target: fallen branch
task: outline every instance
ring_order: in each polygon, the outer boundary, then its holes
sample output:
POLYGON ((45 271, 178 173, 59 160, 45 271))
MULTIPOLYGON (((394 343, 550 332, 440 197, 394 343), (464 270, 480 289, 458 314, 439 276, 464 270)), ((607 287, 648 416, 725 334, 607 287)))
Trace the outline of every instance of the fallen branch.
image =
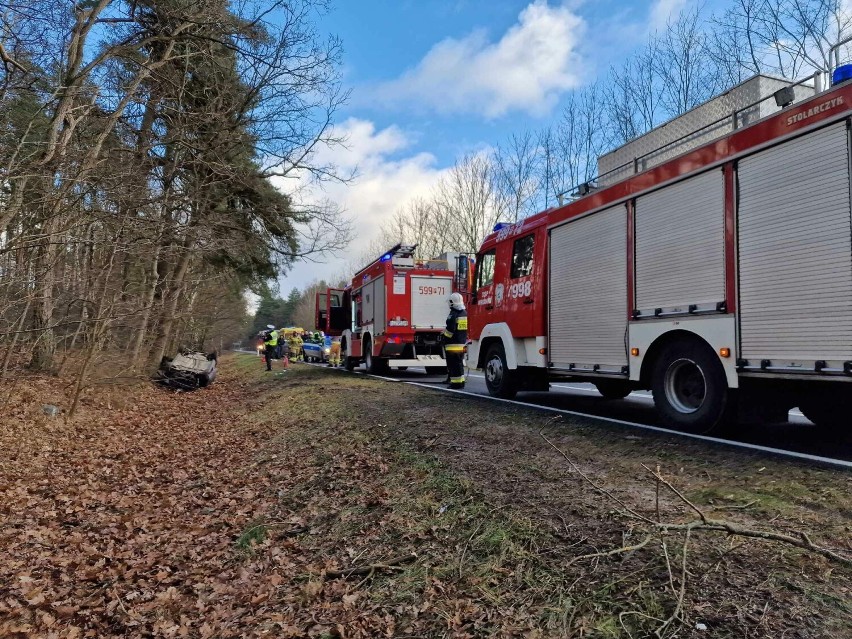
POLYGON ((544 435, 544 429, 548 427, 553 422, 561 420, 561 416, 556 416, 549 421, 539 432, 540 437, 552 448, 561 455, 576 473, 587 483, 594 489, 601 494, 609 498, 621 507, 626 515, 645 522, 653 524, 652 520, 636 512, 628 506, 620 499, 609 491, 597 484, 583 472, 571 458, 567 454, 544 435))
POLYGON ((356 575, 361 575, 370 574, 378 571, 395 570, 400 569, 399 565, 413 561, 417 559, 416 553, 411 553, 392 558, 384 562, 358 567, 336 571, 328 571, 324 574, 326 579, 334 579, 356 575))
POLYGON ((852 558, 846 556, 814 543, 806 533, 799 531, 796 535, 751 529, 726 520, 711 519, 699 508, 690 501, 657 471, 652 470, 643 464, 644 468, 661 483, 667 487, 694 511, 698 514, 701 520, 682 524, 659 523, 659 527, 665 530, 697 530, 726 532, 731 535, 762 539, 784 543, 819 554, 831 560, 852 567, 852 558))
MULTIPOLYGON (((621 507, 624 514, 644 523, 662 535, 675 531, 690 533, 694 531, 723 532, 733 535, 779 542, 818 554, 832 561, 848 566, 852 566, 852 558, 814 543, 806 533, 799 531, 795 535, 770 531, 755 530, 726 520, 712 519, 658 472, 651 469, 646 465, 642 465, 657 482, 657 486, 664 485, 686 505, 698 515, 699 519, 684 523, 656 521, 638 513, 613 494, 589 478, 566 453, 545 436, 543 432, 547 425, 539 431, 542 439, 562 456, 579 476, 600 494, 610 499, 621 507)), ((588 559, 625 553, 638 549, 634 546, 626 546, 612 550, 581 556, 570 563, 581 559, 588 559)), ((648 541, 644 541, 637 546, 642 548, 648 541)))

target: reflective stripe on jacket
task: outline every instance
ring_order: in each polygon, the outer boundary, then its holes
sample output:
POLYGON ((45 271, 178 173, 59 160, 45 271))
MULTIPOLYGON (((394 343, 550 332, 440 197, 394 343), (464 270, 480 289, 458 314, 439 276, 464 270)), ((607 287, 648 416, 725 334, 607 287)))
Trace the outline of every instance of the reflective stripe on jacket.
POLYGON ((468 323, 466 310, 461 310, 451 309, 446 322, 446 327, 443 334, 446 339, 445 344, 445 349, 449 352, 456 352, 463 349, 467 342, 467 333, 468 323))

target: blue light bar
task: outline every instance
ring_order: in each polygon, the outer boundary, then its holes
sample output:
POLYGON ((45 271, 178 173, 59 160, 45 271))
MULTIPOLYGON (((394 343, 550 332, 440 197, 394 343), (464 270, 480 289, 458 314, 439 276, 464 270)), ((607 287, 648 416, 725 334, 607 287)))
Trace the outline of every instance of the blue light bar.
POLYGON ((493 227, 492 232, 496 232, 511 225, 510 223, 500 222, 499 222, 493 227))
POLYGON ((388 261, 392 259, 392 255, 389 253, 384 255, 379 260, 383 262, 388 261))

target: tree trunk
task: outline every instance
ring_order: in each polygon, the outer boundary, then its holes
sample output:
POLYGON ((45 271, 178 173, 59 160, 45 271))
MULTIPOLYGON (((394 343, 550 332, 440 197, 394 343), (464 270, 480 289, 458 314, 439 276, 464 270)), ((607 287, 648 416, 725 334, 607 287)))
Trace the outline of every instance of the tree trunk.
POLYGON ((172 280, 169 285, 169 291, 163 309, 156 338, 152 349, 150 363, 155 366, 159 364, 165 354, 166 348, 171 338, 178 305, 191 258, 191 251, 185 245, 183 254, 173 276, 172 280))

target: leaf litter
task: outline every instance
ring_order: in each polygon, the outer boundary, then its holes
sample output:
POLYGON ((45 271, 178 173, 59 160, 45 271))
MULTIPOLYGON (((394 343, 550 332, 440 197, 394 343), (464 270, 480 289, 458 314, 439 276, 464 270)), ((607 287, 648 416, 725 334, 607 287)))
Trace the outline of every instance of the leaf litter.
MULTIPOLYGON (((625 523, 585 491, 535 443, 516 411, 499 410, 484 424, 478 407, 459 408, 428 392, 298 366, 285 377, 264 377, 254 358, 225 358, 218 383, 196 394, 172 394, 146 385, 92 390, 72 423, 43 415, 38 399, 51 390, 51 380, 32 378, 12 389, 0 435, 0 518, 0 637, 392 637, 593 637, 648 636, 674 605, 664 565, 649 553, 573 566, 570 558, 629 539, 625 523)), ((849 572, 795 551, 724 541, 704 544, 682 620, 669 636, 740 636, 843 637, 850 626, 849 572)), ((629 476, 621 496, 638 500, 646 497, 629 476)), ((601 463, 583 451, 580 459, 594 469, 601 463)), ((842 519, 820 523, 843 531, 842 519)), ((522 417, 540 427, 541 416, 522 417)))

